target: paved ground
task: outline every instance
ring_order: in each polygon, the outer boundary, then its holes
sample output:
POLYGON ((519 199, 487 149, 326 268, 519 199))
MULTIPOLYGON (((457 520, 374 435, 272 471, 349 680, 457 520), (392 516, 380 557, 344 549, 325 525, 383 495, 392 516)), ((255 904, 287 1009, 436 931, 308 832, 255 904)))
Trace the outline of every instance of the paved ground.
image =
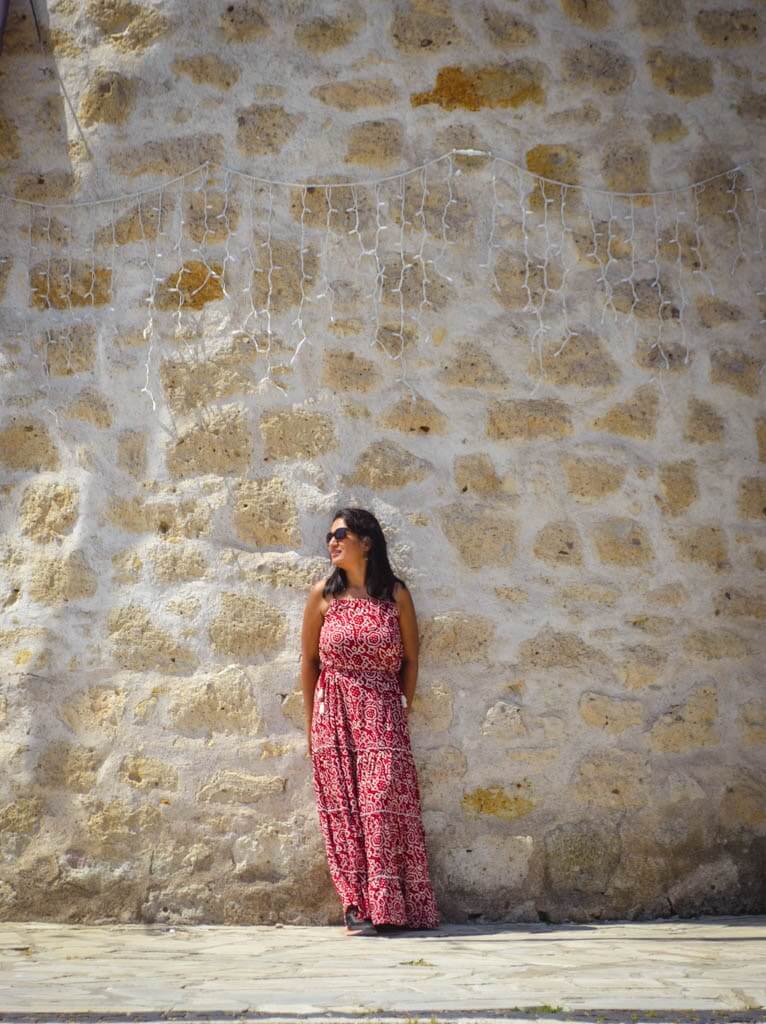
POLYGON ((141 925, 95 926, 0 922, 0 1020, 71 1021, 85 1014, 92 1021, 164 1020, 375 1021, 478 1021, 491 1019, 624 1021, 766 1021, 766 915, 578 925, 447 925, 436 931, 372 937, 350 936, 333 927, 263 926, 242 927, 141 925))

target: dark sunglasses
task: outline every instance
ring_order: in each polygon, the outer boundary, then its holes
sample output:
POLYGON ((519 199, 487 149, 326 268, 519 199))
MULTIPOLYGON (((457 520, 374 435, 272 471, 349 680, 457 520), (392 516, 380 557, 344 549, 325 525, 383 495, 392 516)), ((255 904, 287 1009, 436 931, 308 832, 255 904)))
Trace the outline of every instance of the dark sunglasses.
POLYGON ((329 532, 326 535, 326 544, 329 544, 333 536, 337 541, 344 540, 350 530, 346 527, 341 527, 329 532))

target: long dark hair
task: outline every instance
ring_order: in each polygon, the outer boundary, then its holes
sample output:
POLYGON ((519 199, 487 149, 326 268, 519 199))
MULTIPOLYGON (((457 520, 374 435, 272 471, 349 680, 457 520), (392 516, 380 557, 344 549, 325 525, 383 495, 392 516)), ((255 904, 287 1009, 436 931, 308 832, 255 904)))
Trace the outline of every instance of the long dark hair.
MULTIPOLYGON (((406 583, 394 574, 389 561, 386 541, 381 527, 376 517, 366 509, 355 507, 339 508, 334 514, 331 521, 342 518, 349 529, 359 537, 369 537, 372 543, 366 564, 365 584, 371 598, 392 600, 396 581, 406 588, 406 583)), ((348 583, 345 570, 336 566, 327 579, 323 591, 323 596, 336 596, 346 591, 348 583)))

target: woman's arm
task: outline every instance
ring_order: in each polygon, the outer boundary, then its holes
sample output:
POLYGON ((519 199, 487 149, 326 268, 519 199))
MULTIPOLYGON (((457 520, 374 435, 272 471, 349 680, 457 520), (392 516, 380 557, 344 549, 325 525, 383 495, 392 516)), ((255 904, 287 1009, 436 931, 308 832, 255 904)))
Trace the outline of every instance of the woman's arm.
POLYGON ((311 588, 304 610, 301 640, 301 685, 304 702, 308 750, 308 756, 311 756, 311 725, 313 713, 314 695, 316 684, 321 668, 319 653, 319 636, 322 624, 322 592, 325 581, 321 581, 311 588))
POLYGON ((410 591, 398 584, 394 595, 398 606, 399 612, 400 629, 404 651, 400 677, 401 688, 407 700, 407 712, 409 713, 417 684, 419 643, 417 619, 410 591))

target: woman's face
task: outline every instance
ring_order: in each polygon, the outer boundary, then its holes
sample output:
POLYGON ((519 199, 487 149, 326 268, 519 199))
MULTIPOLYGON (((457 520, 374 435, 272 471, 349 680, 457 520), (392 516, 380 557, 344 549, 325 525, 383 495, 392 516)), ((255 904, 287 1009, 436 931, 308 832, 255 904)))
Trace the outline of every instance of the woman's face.
POLYGON ((345 519, 339 517, 333 521, 330 527, 330 531, 333 535, 329 540, 328 549, 332 565, 346 568, 352 565, 363 564, 368 548, 368 541, 349 530, 343 538, 339 540, 333 534, 340 527, 346 527, 345 519))

